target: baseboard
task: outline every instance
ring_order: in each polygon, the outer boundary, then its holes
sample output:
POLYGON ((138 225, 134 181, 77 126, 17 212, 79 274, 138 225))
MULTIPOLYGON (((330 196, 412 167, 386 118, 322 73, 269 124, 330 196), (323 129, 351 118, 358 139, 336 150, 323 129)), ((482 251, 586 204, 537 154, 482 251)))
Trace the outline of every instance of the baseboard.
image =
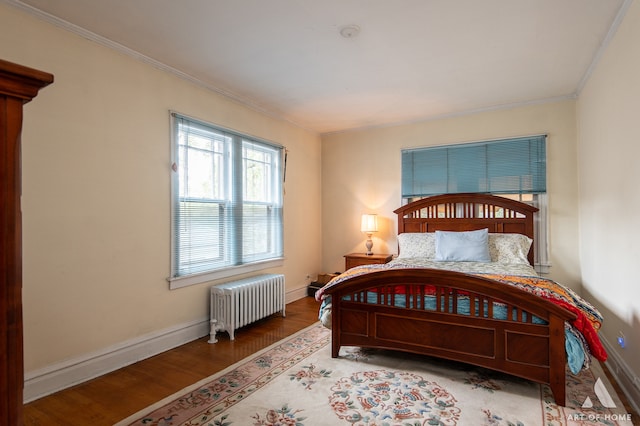
POLYGON ((285 298, 285 303, 290 303, 297 300, 307 297, 307 288, 306 286, 296 289, 292 290, 286 293, 285 298))
MULTIPOLYGON (((209 318, 196 321, 176 326, 122 343, 88 355, 56 364, 25 374, 24 393, 24 402, 27 403, 67 388, 103 375, 208 335, 210 331, 209 318)), ((307 296, 305 287, 286 292, 285 303, 289 303, 307 296)))
POLYGON ((105 374, 210 334, 209 319, 207 318, 190 323, 184 324, 140 337, 85 356, 46 367, 42 369, 25 374, 24 395, 24 402, 26 403, 105 374))
POLYGON ((604 338, 600 336, 602 342, 608 354, 608 358, 605 364, 622 390, 630 404, 637 413, 640 413, 640 378, 634 374, 632 370, 618 354, 612 345, 604 338))

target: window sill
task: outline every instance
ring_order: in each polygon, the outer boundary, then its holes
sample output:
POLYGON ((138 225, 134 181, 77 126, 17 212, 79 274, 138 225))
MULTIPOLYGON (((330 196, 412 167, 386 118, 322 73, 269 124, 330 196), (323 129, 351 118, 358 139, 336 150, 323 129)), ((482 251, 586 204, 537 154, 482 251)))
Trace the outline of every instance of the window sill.
POLYGON ((169 289, 173 290, 193 285, 225 278, 275 267, 279 267, 283 265, 284 258, 279 258, 266 261, 222 269, 203 273, 184 276, 167 278, 169 285, 169 289))

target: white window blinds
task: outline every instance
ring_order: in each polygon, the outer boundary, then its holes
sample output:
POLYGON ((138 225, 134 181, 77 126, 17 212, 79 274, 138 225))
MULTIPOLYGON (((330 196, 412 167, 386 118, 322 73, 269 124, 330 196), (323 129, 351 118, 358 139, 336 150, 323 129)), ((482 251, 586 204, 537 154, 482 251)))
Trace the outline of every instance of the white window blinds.
POLYGON ((172 211, 172 278, 180 277, 276 259, 283 258, 283 244, 282 147, 172 113, 173 132, 172 211))

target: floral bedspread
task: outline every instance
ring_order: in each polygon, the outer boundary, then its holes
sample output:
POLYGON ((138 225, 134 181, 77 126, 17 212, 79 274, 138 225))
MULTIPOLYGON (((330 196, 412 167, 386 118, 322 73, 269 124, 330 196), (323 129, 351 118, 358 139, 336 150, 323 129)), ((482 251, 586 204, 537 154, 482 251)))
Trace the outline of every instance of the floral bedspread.
POLYGON ((512 285, 548 300, 576 314, 577 318, 571 322, 571 327, 578 331, 587 345, 589 352, 599 360, 604 362, 607 358, 607 354, 597 334, 602 324, 602 315, 594 306, 582 298, 569 288, 549 279, 539 277, 530 265, 517 263, 510 264, 498 263, 462 262, 444 262, 428 261, 421 259, 404 259, 393 261, 387 264, 364 265, 352 268, 335 278, 316 292, 315 298, 320 302, 327 297, 324 293, 326 289, 339 284, 349 278, 381 270, 414 268, 419 267, 450 270, 478 275, 507 284, 512 285))

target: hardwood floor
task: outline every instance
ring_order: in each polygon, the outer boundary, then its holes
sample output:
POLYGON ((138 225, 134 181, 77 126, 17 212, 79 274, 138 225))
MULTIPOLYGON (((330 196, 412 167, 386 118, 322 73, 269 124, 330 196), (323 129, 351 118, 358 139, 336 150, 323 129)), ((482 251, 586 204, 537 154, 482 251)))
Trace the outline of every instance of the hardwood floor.
MULTIPOLYGON (((208 336, 95 379, 25 405, 24 412, 24 425, 29 426, 41 425, 88 426, 111 425, 178 391, 225 368, 234 363, 316 322, 319 304, 311 296, 286 305, 286 318, 275 315, 240 329, 233 343, 225 332, 218 336, 219 342, 213 345, 207 343, 208 336)), ((634 422, 639 419, 610 374, 607 375, 615 386, 634 422)))
POLYGON ((36 425, 92 426, 111 425, 180 390, 223 369, 232 364, 316 322, 319 304, 310 296, 287 305, 285 318, 277 314, 240 329, 236 332, 234 341, 230 341, 227 333, 218 334, 219 343, 209 345, 205 337, 92 380, 27 404, 24 408, 24 425, 36 425))

